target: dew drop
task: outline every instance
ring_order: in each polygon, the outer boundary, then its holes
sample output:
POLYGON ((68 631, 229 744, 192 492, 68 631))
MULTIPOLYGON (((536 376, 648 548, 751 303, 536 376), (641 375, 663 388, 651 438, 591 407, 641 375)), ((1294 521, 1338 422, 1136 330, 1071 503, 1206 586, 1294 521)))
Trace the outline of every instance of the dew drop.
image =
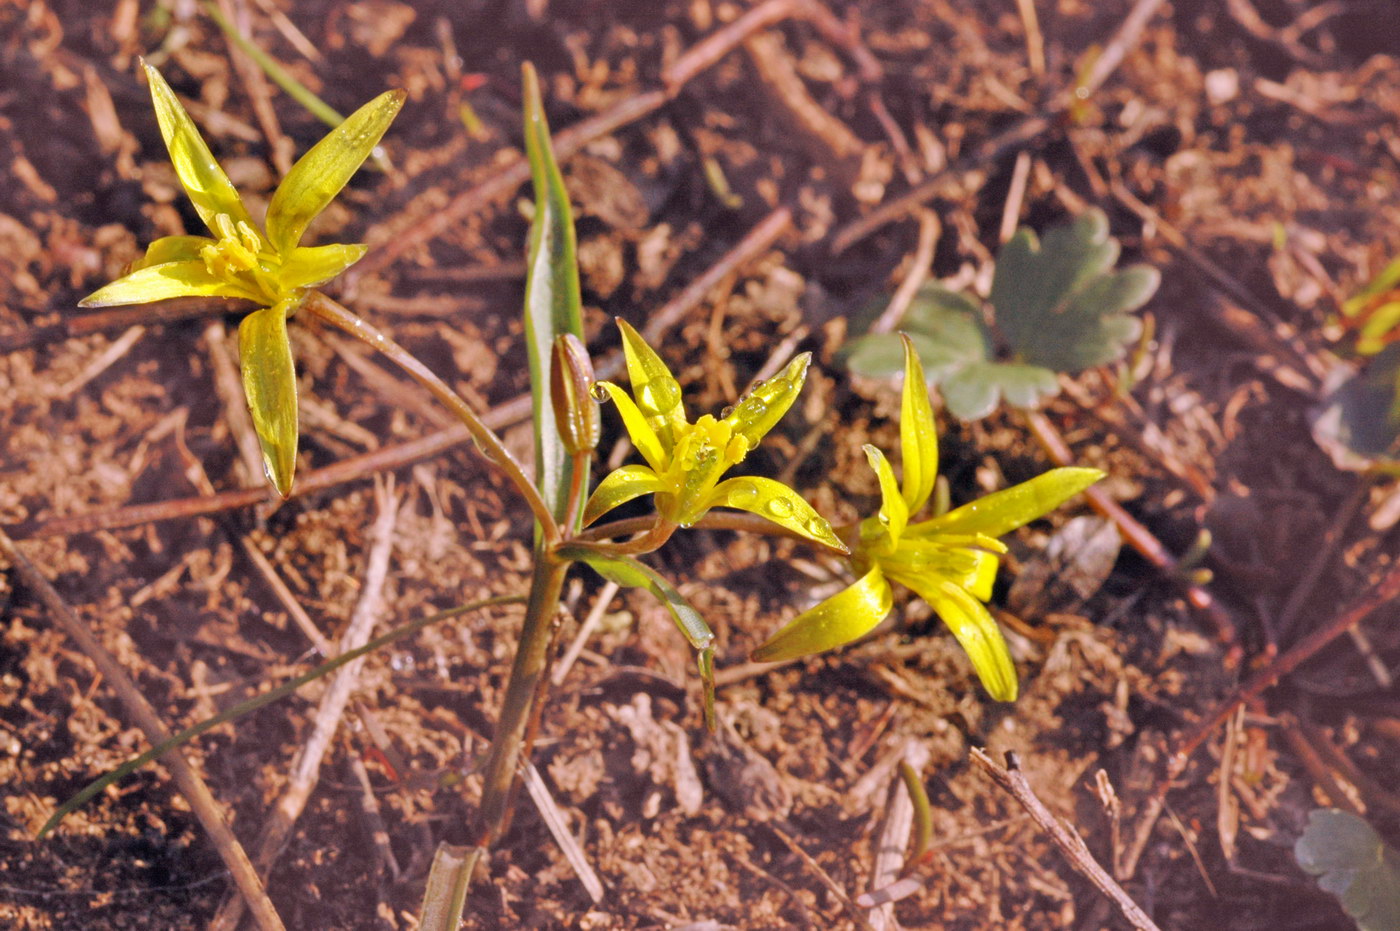
POLYGON ((610 400, 610 394, 601 382, 594 382, 590 388, 590 392, 593 398, 601 403, 610 400))
POLYGON ((728 419, 733 413, 735 409, 734 406, 726 406, 721 411, 720 415, 721 419, 728 419))
POLYGON ((791 500, 787 498, 774 498, 766 504, 766 509, 770 515, 779 518, 787 518, 793 515, 795 509, 791 500))
POLYGON ((831 533, 830 528, 826 521, 820 517, 814 516, 806 521, 805 526, 808 532, 814 536, 827 536, 831 533))
POLYGON ((740 507, 745 507, 756 500, 759 493, 757 487, 748 482, 734 484, 731 488, 728 495, 728 501, 731 506, 740 507))

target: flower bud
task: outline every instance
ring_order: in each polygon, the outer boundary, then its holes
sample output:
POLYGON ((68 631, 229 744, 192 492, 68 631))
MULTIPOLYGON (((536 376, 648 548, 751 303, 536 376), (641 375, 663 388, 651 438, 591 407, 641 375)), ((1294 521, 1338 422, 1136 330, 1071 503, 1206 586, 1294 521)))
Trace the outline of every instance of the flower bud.
POLYGON ((551 402, 557 429, 566 451, 571 455, 590 453, 596 448, 600 437, 600 419, 599 406, 592 393, 594 375, 590 359, 585 346, 575 335, 566 333, 556 337, 553 344, 550 377, 551 402))

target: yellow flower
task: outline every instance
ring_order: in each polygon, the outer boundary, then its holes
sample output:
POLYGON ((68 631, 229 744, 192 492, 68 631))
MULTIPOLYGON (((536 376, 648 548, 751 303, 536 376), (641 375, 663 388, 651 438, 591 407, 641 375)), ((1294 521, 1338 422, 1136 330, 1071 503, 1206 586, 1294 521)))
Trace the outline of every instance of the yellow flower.
POLYGON ((680 386, 664 363, 629 324, 618 319, 633 396, 610 382, 597 383, 614 401, 631 440, 648 464, 619 467, 598 485, 585 507, 584 524, 590 524, 620 504, 646 494, 654 494, 659 517, 673 525, 692 526, 712 507, 727 506, 755 513, 797 534, 845 553, 847 549, 824 519, 793 490, 775 480, 754 476, 718 480, 725 471, 741 462, 790 407, 804 383, 811 354, 798 355, 781 373, 762 383, 719 419, 707 414, 690 424, 682 407, 680 386))
POLYGON ((386 92, 359 109, 312 148, 294 166, 276 190, 267 209, 265 230, 256 224, 180 102, 158 71, 147 63, 146 70, 159 125, 178 178, 212 236, 170 236, 155 240, 129 273, 79 302, 85 307, 135 304, 187 296, 230 297, 251 300, 264 307, 246 316, 238 330, 243 383, 270 480, 284 497, 291 492, 297 445, 297 410, 295 376, 285 321, 299 306, 306 290, 329 281, 362 257, 367 246, 347 243, 304 248, 299 242, 308 225, 336 196, 380 140, 406 98, 402 90, 386 92))
POLYGON ((1003 636, 984 604, 991 596, 1000 556, 1007 548, 996 538, 1045 514, 1105 475, 1093 468, 1059 468, 926 521, 908 522, 928 501, 937 479, 937 435, 921 364, 906 337, 901 432, 904 471, 901 489, 885 456, 872 445, 863 447, 882 487, 880 512, 862 522, 853 563, 862 576, 852 585, 795 618, 752 653, 754 661, 778 661, 832 649, 855 640, 869 632, 887 616, 893 604, 892 580, 910 589, 929 604, 959 640, 987 691, 997 700, 1013 701, 1018 693, 1017 674, 1003 636))

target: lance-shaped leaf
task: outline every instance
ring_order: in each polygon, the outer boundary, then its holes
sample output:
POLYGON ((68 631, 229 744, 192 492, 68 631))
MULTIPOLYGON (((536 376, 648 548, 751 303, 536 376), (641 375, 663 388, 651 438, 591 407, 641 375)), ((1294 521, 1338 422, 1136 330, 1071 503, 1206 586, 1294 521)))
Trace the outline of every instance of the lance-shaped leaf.
POLYGON ((851 586, 796 617, 752 653, 751 660, 758 662, 778 662, 828 650, 852 642, 874 629, 890 613, 893 597, 891 588, 878 567, 872 569, 851 586))
POLYGON ((287 333, 287 317, 299 299, 288 299, 273 307, 255 311, 244 318, 239 327, 240 364, 246 398, 263 453, 265 469, 270 480, 284 498, 290 495, 295 466, 298 437, 298 412, 295 374, 290 343, 287 333))
POLYGON ((266 231, 273 248, 280 254, 290 254, 299 243, 307 227, 339 193, 379 142, 405 101, 407 92, 400 89, 385 92, 361 107, 302 156, 279 185, 268 206, 266 231))
POLYGON ((698 653, 697 662, 704 693, 704 711, 707 727, 711 730, 715 728, 713 662, 715 636, 699 612, 667 580, 645 564, 631 557, 600 554, 584 546, 561 546, 556 553, 561 558, 584 562, 605 578, 623 587, 646 589, 667 609, 680 632, 698 653))
POLYGON ((554 156, 537 76, 528 61, 523 67, 525 145, 532 176, 535 210, 528 241, 524 312, 526 348, 531 381, 536 484, 548 508, 558 521, 565 521, 573 462, 559 436, 550 399, 550 370, 553 339, 567 333, 582 337, 581 302, 576 253, 576 237, 568 194, 554 156))
POLYGON ((215 215, 225 214, 235 222, 252 222, 237 192, 216 160, 183 106, 158 70, 143 62, 150 86, 159 126, 177 176, 204 223, 213 231, 215 215))

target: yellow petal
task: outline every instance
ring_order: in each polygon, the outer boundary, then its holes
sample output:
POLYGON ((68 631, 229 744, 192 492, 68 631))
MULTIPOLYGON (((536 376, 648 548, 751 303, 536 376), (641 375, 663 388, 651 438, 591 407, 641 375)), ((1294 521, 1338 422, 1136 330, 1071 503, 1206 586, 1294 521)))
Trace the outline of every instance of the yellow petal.
POLYGON ((584 509, 583 525, 588 526, 604 514, 622 504, 642 495, 656 493, 664 488, 662 481, 652 469, 637 464, 618 468, 603 479, 591 495, 584 509))
POLYGON ((852 585, 795 618, 750 655, 755 662, 777 662, 828 650, 856 640, 875 628, 888 614, 892 605, 892 590, 877 567, 852 585))
POLYGON ((206 246, 213 245, 217 242, 209 237, 199 236, 169 236, 156 239, 147 248, 142 258, 132 265, 131 271, 167 263, 195 261, 204 265, 201 250, 206 246))
POLYGON ((203 261, 175 261, 141 268, 108 284, 79 302, 82 307, 96 307, 144 303, 178 297, 227 297, 257 300, 259 295, 235 283, 212 275, 203 261))
POLYGON ((273 307, 258 310, 244 318, 239 328, 239 351, 244 388, 253 422, 262 448, 267 475, 282 496, 287 497, 290 493, 294 474, 298 437, 298 410, 294 367, 286 320, 296 301, 290 298, 273 307))
POLYGON ((917 590, 922 584, 918 579, 939 579, 954 582, 984 602, 990 599, 1000 560, 998 552, 980 548, 914 539, 906 535, 893 555, 879 557, 879 563, 890 579, 917 590), (910 578, 917 580, 911 585, 910 578))
POLYGON ((380 95, 360 108, 301 157, 278 187, 268 207, 266 230, 273 248, 280 254, 289 254, 298 244, 308 225, 343 188, 378 143, 406 99, 406 91, 394 90, 380 95))
POLYGON ((315 247, 296 247, 281 266, 278 276, 278 288, 285 293, 304 288, 317 286, 331 280, 363 257, 369 247, 359 244, 331 244, 315 247))
POLYGON ((215 232, 214 217, 220 214, 228 215, 235 224, 241 221, 253 224, 239 195, 213 156, 194 123, 165 80, 153 66, 146 64, 145 68, 159 125, 177 176, 199 215, 209 229, 215 232))
POLYGON ((998 537, 1046 514, 1104 477, 1105 473, 1095 468, 1066 467, 1054 469, 1021 484, 993 493, 940 516, 911 526, 908 533, 925 538, 935 534, 984 534, 991 537, 998 537))
POLYGON ((786 485, 768 478, 750 476, 729 479, 716 486, 705 507, 723 506, 736 508, 756 514, 813 541, 845 553, 849 551, 832 529, 827 521, 818 514, 812 506, 786 485))
POLYGON ((998 701, 1015 701, 1019 688, 1016 669, 1001 631, 983 604, 958 585, 945 579, 917 578, 911 579, 900 576, 899 581, 912 589, 931 606, 952 632, 971 660, 974 670, 990 695, 998 701))
POLYGON ((667 451, 673 448, 677 439, 676 435, 687 423, 682 405, 681 387, 659 356, 647 345, 638 332, 619 317, 617 322, 622 334, 624 352, 636 405, 667 451))
POLYGON ((750 449, 754 448, 766 433, 777 423, 790 407, 803 386, 811 357, 811 353, 802 353, 796 357, 777 375, 763 382, 736 404, 724 420, 732 425, 735 432, 744 436, 750 449))
POLYGON ((927 386, 921 362, 908 336, 901 332, 905 359, 905 374, 902 395, 900 428, 903 481, 903 498, 911 514, 916 514, 928 500, 936 482, 938 470, 938 438, 927 386))
POLYGON ((882 500, 878 516, 878 524, 885 532, 893 543, 897 543, 903 534, 908 521, 909 511, 902 496, 890 465, 881 451, 872 445, 867 444, 863 447, 870 465, 878 475, 880 485, 882 500))
POLYGON ((664 472, 669 461, 668 451, 631 398, 620 387, 605 381, 597 383, 606 390, 616 406, 625 428, 634 445, 655 471, 664 472))

